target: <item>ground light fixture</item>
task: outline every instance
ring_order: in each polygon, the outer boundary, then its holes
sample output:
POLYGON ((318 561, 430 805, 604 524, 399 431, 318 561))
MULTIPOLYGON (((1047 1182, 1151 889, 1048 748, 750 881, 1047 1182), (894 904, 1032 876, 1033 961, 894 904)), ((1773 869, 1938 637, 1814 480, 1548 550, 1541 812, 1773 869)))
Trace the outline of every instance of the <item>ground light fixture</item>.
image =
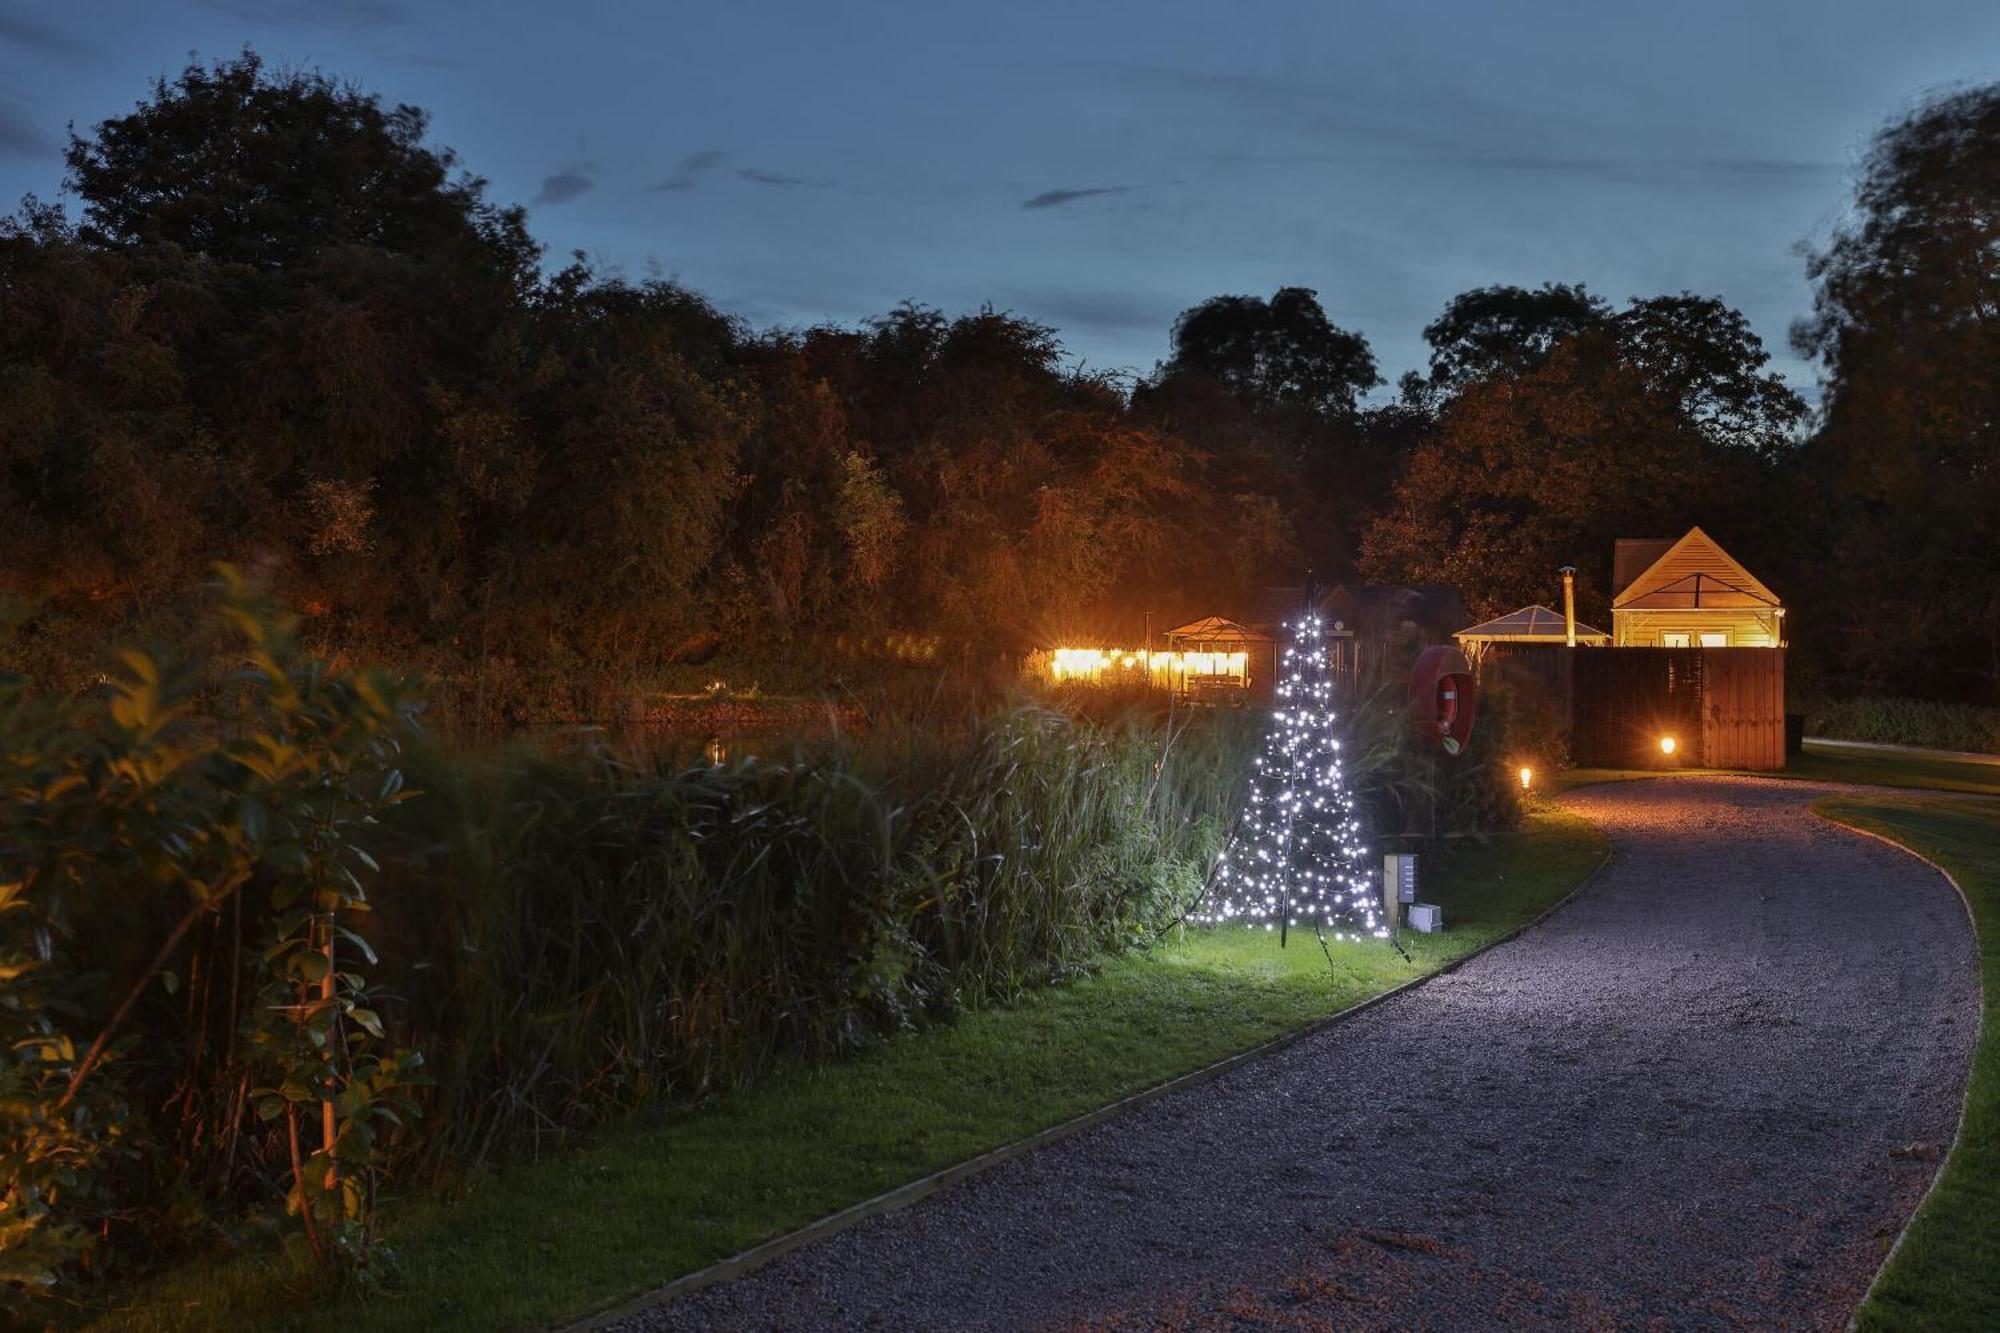
POLYGON ((1518 771, 1520 785, 1524 791, 1532 790, 1533 772, 1532 767, 1522 766, 1518 771))
POLYGON ((1659 740, 1659 747, 1663 755, 1671 756, 1676 752, 1677 746, 1676 738, 1670 735, 1664 735, 1659 740))

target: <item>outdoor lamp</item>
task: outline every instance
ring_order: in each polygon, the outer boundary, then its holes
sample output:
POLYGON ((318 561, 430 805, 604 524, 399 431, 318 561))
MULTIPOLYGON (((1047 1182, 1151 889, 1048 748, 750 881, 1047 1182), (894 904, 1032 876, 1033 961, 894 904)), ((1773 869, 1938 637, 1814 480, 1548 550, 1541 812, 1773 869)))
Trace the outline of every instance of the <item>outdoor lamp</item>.
POLYGON ((1519 770, 1519 776, 1520 784, 1523 790, 1528 790, 1532 788, 1533 770, 1527 766, 1522 766, 1519 770))
POLYGON ((1676 739, 1670 735, 1660 737, 1659 745, 1661 752, 1669 757, 1675 753, 1677 746, 1676 739))

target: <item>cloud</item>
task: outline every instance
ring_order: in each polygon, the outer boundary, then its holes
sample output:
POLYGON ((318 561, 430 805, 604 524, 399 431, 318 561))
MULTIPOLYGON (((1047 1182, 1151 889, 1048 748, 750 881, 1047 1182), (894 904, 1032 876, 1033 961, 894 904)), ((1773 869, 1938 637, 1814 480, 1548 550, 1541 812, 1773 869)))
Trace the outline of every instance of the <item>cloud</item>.
POLYGON ((344 28, 377 28, 403 25, 411 20, 410 8, 400 0, 240 0, 201 0, 205 7, 239 20, 284 23, 311 23, 344 28))
POLYGON ((52 140, 38 128, 22 104, 0 97, 0 157, 14 156, 36 158, 50 156, 56 147, 52 140))
POLYGON ((1023 210, 1035 210, 1059 207, 1086 198, 1132 192, 1139 187, 1121 185, 1090 187, 1071 189, 1050 189, 1025 201, 1020 205, 1023 210))
POLYGON ((823 187, 833 184, 830 179, 807 178, 787 175, 756 168, 744 168, 735 173, 743 180, 763 185, 779 187, 793 187, 804 186, 823 187))
POLYGON ((1085 329, 1097 332, 1165 335, 1179 309, 1169 297, 1099 289, 1050 288, 1015 292, 1009 303, 1033 318, 1044 320, 1064 329, 1085 329))
POLYGON ((569 165, 544 178, 539 190, 530 203, 537 206, 558 204, 578 197, 591 191, 595 186, 595 164, 585 162, 569 165))
POLYGON ((88 43, 68 33, 36 22, 18 14, 0 13, 0 44, 21 46, 47 55, 66 56, 82 56, 91 54, 94 48, 88 43))
POLYGON ((681 160, 673 175, 652 187, 655 191, 682 191, 692 189, 702 177, 722 163, 727 155, 724 151, 711 149, 694 152, 681 160))

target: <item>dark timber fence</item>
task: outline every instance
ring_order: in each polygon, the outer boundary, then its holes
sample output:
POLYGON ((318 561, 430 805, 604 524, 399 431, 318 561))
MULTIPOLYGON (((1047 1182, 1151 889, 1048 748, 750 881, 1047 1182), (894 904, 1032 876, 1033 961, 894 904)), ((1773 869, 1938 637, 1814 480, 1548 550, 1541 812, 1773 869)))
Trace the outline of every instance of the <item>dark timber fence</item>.
POLYGON ((1573 692, 1571 706, 1571 752, 1575 764, 1594 767, 1727 767, 1772 770, 1784 768, 1784 651, 1758 648, 1617 648, 1573 650, 1573 692), (1660 740, 1671 735, 1677 746, 1671 760, 1661 753, 1660 740))

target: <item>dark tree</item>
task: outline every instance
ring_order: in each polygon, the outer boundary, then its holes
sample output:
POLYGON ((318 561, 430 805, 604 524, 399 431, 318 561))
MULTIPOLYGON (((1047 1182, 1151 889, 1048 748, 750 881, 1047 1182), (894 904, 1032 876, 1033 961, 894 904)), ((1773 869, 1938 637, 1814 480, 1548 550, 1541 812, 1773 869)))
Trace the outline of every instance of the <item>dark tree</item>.
POLYGON ((1291 406, 1322 415, 1351 414, 1361 395, 1382 382, 1366 338, 1332 325, 1311 288, 1285 287, 1268 300, 1247 296, 1218 296, 1183 313, 1174 325, 1172 357, 1161 368, 1160 379, 1193 374, 1220 381, 1254 410, 1291 406))
POLYGON ((1716 444, 1773 455, 1798 443, 1797 429, 1808 413, 1804 402, 1774 373, 1766 371, 1769 356, 1741 313, 1716 298, 1686 293, 1633 300, 1610 321, 1624 358, 1650 388, 1672 400, 1689 423, 1716 444))
POLYGON ((1423 336, 1431 348, 1429 379, 1407 376, 1402 384, 1406 396, 1417 402, 1438 402, 1478 379, 1523 373, 1544 361, 1556 345, 1579 332, 1602 324, 1611 315, 1608 304, 1581 285, 1548 283, 1537 289, 1501 285, 1470 290, 1452 299, 1440 316, 1424 329, 1423 336))
POLYGON ((385 110, 378 98, 318 73, 272 72, 248 50, 235 60, 188 65, 172 83, 162 78, 131 114, 102 122, 89 139, 73 134, 66 154, 69 187, 85 202, 84 238, 107 245, 173 244, 211 259, 268 267, 294 263, 330 246, 359 245, 407 255, 464 255, 526 282, 539 255, 519 208, 501 208, 484 201, 484 181, 459 172, 451 150, 424 146, 427 113, 406 104, 385 110))
POLYGON ((1848 682, 1858 687, 2000 699, 2000 83, 1938 96, 1879 133, 1864 163, 1851 220, 1808 263, 1816 287, 1814 316, 1794 329, 1795 346, 1823 361, 1823 429, 1811 451, 1811 468, 1835 502, 1839 593, 1823 610, 1845 648, 1848 682))
POLYGON ((1449 401, 1433 433, 1417 446, 1385 509, 1367 531, 1363 574, 1385 580, 1449 583, 1458 587, 1478 615, 1500 614, 1530 602, 1548 602, 1558 566, 1579 565, 1579 610, 1588 618, 1605 612, 1609 556, 1615 539, 1697 521, 1723 534, 1740 531, 1759 514, 1761 457, 1714 442, 1674 395, 1652 384, 1628 358, 1613 330, 1602 326, 1560 341, 1542 363, 1513 376, 1474 380, 1449 401))

